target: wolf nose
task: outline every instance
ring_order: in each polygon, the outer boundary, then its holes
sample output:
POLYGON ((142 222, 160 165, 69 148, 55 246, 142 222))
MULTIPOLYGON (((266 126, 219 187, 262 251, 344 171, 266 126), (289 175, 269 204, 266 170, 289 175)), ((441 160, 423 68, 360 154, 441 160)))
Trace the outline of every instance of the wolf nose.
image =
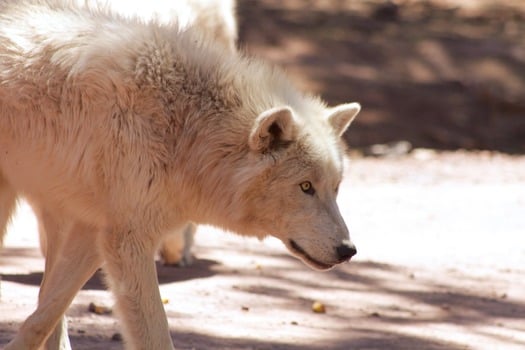
POLYGON ((343 262, 348 260, 354 256, 357 252, 357 250, 354 244, 349 242, 343 242, 343 244, 342 244, 336 248, 337 255, 340 261, 343 262))

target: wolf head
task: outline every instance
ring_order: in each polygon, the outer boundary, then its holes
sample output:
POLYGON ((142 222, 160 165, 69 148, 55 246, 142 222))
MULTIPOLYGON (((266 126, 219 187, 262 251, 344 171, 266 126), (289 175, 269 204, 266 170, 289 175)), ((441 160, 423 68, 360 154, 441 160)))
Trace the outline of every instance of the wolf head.
MULTIPOLYGON (((175 137, 172 164, 175 191, 173 195, 181 205, 173 209, 183 218, 196 223, 211 224, 240 234, 262 238, 269 234, 279 238, 293 254, 313 268, 326 269, 351 258, 356 252, 336 202, 337 191, 343 175, 343 144, 341 137, 359 111, 359 104, 351 103, 329 108, 317 98, 301 93, 281 71, 256 59, 210 50, 203 54, 201 48, 194 45, 190 32, 181 34, 181 42, 165 55, 167 63, 161 67, 173 67, 161 80, 156 75, 165 68, 152 69, 149 63, 140 67, 141 74, 148 73, 144 79, 158 90, 157 81, 163 82, 160 87, 166 108, 172 116, 175 137)), ((157 50, 146 57, 157 55, 157 50)))
POLYGON ((239 211, 243 225, 248 231, 260 236, 269 234, 280 239, 292 254, 313 268, 323 270, 348 260, 356 253, 356 249, 350 239, 348 230, 338 208, 336 199, 343 172, 343 147, 340 138, 360 110, 360 104, 350 103, 331 108, 324 108, 320 115, 307 117, 298 115, 294 109, 287 106, 270 109, 263 112, 255 119, 248 141, 251 157, 257 159, 259 173, 253 174, 245 187, 241 188, 239 199, 242 204, 239 211))

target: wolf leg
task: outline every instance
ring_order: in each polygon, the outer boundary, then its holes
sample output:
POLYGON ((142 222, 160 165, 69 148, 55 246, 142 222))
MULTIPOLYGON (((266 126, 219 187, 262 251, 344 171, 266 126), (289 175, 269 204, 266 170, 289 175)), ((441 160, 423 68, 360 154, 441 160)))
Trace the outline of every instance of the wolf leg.
POLYGON ((122 321, 124 338, 131 349, 173 349, 166 316, 160 295, 154 258, 156 243, 151 237, 138 234, 132 230, 126 229, 112 232, 103 238, 101 251, 105 263, 104 268, 107 273, 110 286, 116 300, 116 307, 122 321))
POLYGON ((16 193, 3 177, 0 172, 0 248, 2 245, 3 238, 6 233, 7 226, 16 206, 16 201, 17 197, 16 193))
POLYGON ((166 235, 163 239, 160 250, 160 255, 162 260, 165 265, 188 266, 193 263, 193 257, 191 251, 195 232, 197 227, 194 223, 190 222, 181 230, 177 230, 166 235))
POLYGON ((69 222, 63 223, 55 219, 50 215, 41 214, 38 218, 44 222, 46 241, 46 263, 44 275, 40 290, 38 307, 34 313, 28 317, 13 340, 7 345, 6 350, 19 349, 39 349, 47 339, 46 348, 56 350, 70 348, 66 330, 64 313, 78 291, 93 274, 102 263, 96 247, 93 227, 77 222, 69 222))

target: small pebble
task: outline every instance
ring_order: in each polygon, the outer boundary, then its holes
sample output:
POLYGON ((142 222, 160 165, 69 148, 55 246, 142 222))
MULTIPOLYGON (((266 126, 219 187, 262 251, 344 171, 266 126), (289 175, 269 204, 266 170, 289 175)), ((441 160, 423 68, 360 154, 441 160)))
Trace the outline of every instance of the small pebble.
POLYGON ((121 333, 117 333, 119 332, 115 333, 114 333, 111 338, 112 341, 119 341, 119 342, 123 340, 121 333))

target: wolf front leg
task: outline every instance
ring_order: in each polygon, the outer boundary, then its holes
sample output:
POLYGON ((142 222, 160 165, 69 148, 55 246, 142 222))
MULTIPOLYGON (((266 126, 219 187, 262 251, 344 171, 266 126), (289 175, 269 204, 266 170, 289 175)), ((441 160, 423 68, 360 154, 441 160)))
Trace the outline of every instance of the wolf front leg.
POLYGON ((166 316, 160 295, 154 258, 156 242, 152 237, 129 230, 118 230, 107 234, 103 239, 101 251, 105 263, 104 268, 108 276, 108 281, 116 300, 116 308, 122 321, 124 338, 129 349, 173 349, 166 316))
POLYGON ((56 350, 69 348, 69 343, 65 326, 64 313, 78 291, 93 274, 100 265, 101 260, 96 250, 95 237, 96 233, 93 228, 83 224, 71 221, 66 223, 55 220, 49 215, 43 215, 45 222, 46 246, 46 263, 44 275, 40 290, 38 307, 34 313, 28 317, 13 340, 7 345, 6 350, 18 350, 39 349, 47 339, 46 348, 56 350))

